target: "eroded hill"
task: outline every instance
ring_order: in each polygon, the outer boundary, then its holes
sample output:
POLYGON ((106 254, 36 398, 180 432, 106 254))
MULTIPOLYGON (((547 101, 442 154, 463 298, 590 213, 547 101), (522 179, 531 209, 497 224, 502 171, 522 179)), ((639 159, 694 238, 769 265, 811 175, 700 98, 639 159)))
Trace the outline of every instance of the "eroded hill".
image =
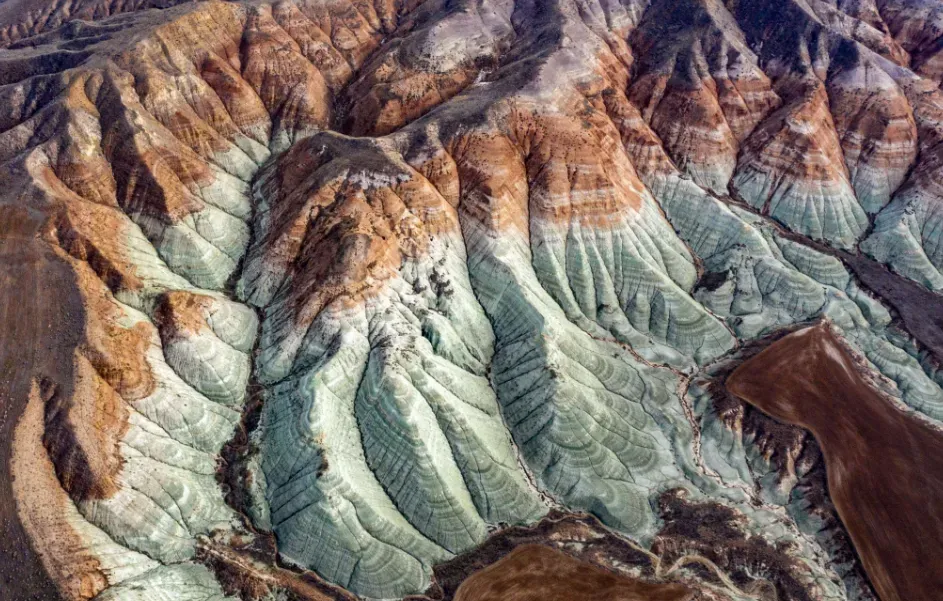
MULTIPOLYGON (((861 561, 824 482, 834 471, 813 435, 746 406, 725 390, 726 375, 774 338, 800 325, 824 320, 849 349, 876 402, 907 413, 939 447, 943 392, 934 320, 943 282, 943 91, 943 5, 931 0, 824 1, 708 0, 332 0, 172 3, 8 0, 0 5, 0 443, 0 515, 9 550, 0 550, 0 583, 11 599, 163 600, 475 597, 458 582, 483 567, 470 583, 512 571, 533 543, 563 550, 568 571, 585 561, 671 598, 865 601, 875 599, 873 565, 861 561), (923 286, 916 309, 899 292, 923 286)), ((940 549, 922 543, 931 565, 941 565, 940 549)), ((941 522, 940 502, 928 504, 926 520, 941 522)), ((843 420, 844 399, 825 420, 843 420)))

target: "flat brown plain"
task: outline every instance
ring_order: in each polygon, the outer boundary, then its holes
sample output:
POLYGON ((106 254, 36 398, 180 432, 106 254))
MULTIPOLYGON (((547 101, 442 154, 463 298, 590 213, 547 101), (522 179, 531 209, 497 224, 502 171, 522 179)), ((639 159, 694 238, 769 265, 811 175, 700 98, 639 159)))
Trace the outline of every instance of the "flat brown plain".
POLYGON ((455 596, 455 601, 666 601, 689 601, 694 593, 681 584, 659 584, 647 583, 614 573, 581 561, 555 549, 543 545, 527 544, 518 547, 505 557, 488 567, 475 573, 460 586, 455 596))
POLYGON ((882 601, 938 601, 943 590, 943 433, 897 407, 862 378, 858 365, 825 323, 792 333, 740 366, 727 381, 728 390, 776 419, 809 429, 823 448, 830 494, 869 576, 882 601))

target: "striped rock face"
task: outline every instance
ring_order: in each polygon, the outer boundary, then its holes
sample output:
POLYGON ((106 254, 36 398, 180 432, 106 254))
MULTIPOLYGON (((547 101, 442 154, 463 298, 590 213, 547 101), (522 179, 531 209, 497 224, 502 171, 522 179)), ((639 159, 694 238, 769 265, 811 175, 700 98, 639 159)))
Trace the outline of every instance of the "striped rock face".
MULTIPOLYGON (((860 396, 901 441, 918 431, 923 449, 943 447, 943 209, 943 5, 933 0, 486 0, 72 1, 8 0, 0 5, 0 535, 0 599, 75 601, 263 601, 546 597, 760 601, 932 601, 933 579, 908 587, 897 560, 916 573, 943 565, 940 486, 900 508, 901 520, 846 493, 886 485, 860 461, 848 489, 829 426, 840 427, 845 452, 869 420, 844 415, 860 396), (814 422, 768 410, 779 386, 803 377, 843 369, 841 403, 815 387, 814 422), (830 345, 791 367, 797 336, 774 342, 811 322, 830 345), (896 526, 895 553, 860 547, 896 526), (858 515, 882 515, 863 536, 858 515)), ((916 481, 943 482, 938 466, 900 442, 893 456, 916 481)))

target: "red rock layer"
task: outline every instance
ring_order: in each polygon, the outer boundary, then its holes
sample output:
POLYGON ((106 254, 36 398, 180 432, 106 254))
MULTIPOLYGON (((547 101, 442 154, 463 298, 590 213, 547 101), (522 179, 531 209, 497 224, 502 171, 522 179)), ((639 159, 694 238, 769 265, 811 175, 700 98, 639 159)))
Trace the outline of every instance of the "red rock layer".
MULTIPOLYGON (((246 222, 255 208, 263 215, 255 264, 249 263, 247 279, 265 280, 260 295, 290 286, 282 311, 289 329, 304 330, 333 299, 361 300, 409 260, 427 253, 431 238, 467 227, 482 237, 519 236, 537 259, 564 232, 587 231, 585 239, 560 243, 565 256, 579 255, 588 240, 644 218, 657 225, 655 238, 678 249, 675 266, 659 264, 681 297, 695 270, 643 184, 679 168, 712 192, 725 196, 730 177, 766 178, 761 190, 853 186, 860 202, 871 189, 882 188, 871 206, 881 208, 905 178, 920 145, 926 151, 939 139, 943 117, 922 79, 908 88, 871 51, 939 80, 936 15, 898 10, 897 1, 825 3, 686 0, 682 4, 657 1, 645 9, 533 2, 499 3, 487 11, 477 2, 330 1, 268 5, 210 2, 42 33, 70 17, 95 18, 149 4, 75 1, 28 9, 21 25, 4 28, 5 19, 27 2, 10 0, 0 8, 0 45, 37 33, 0 57, 0 137, 0 184, 30 218, 0 214, 2 244, 23 244, 27 258, 8 275, 56 263, 56 274, 26 284, 62 289, 64 310, 86 312, 58 334, 56 365, 43 363, 9 386, 21 409, 34 384, 45 415, 43 441, 59 482, 75 499, 108 497, 122 468, 117 446, 127 426, 127 403, 147 395, 154 386, 144 355, 153 337, 149 326, 124 327, 110 295, 149 295, 163 342, 206 328, 206 295, 168 290, 169 264, 178 253, 185 269, 196 254, 162 248, 171 228, 199 229, 198 215, 211 212, 242 240, 205 261, 206 272, 180 273, 174 284, 225 289, 249 240, 246 222), (262 197, 253 208, 244 197, 259 163, 291 146, 262 176, 262 197), (320 132, 333 127, 361 136, 398 132, 378 141, 320 132), (142 265, 138 251, 150 243, 152 251, 142 265)), ((14 336, 48 337, 16 322, 34 308, 15 308, 4 325, 14 336)), ((611 274, 595 273, 579 288, 596 293, 611 274)), ((590 293, 580 309, 590 316, 599 307, 590 293)), ((756 194, 752 203, 762 209, 774 194, 756 194)), ((814 198, 830 208, 834 195, 814 198)), ((939 175, 928 167, 915 178, 939 175)))
MULTIPOLYGON (((53 536, 35 538, 35 532, 20 515, 16 499, 20 496, 13 488, 14 478, 12 458, 19 452, 27 459, 39 449, 39 458, 43 459, 42 440, 43 407, 37 379, 43 376, 60 387, 60 394, 68 395, 73 376, 72 351, 81 342, 84 314, 74 277, 67 265, 35 238, 38 225, 25 208, 0 206, 0 224, 5 234, 0 241, 0 339, 17 343, 0 345, 0 398, 4 404, 0 417, 0 521, 3 525, 4 544, 0 546, 0 588, 13 599, 44 595, 53 599, 58 585, 42 567, 42 557, 56 557, 46 542, 57 540, 53 536), (37 424, 22 449, 14 446, 16 426, 31 400, 34 407, 32 421, 37 424)), ((38 492, 41 498, 65 494, 56 482, 52 490, 45 490, 45 483, 56 478, 53 472, 46 480, 36 483, 38 490, 30 490, 29 482, 19 480, 29 492, 38 492)), ((70 538, 69 529, 58 533, 62 541, 70 538)))
POLYGON ((913 110, 905 94, 889 75, 873 60, 851 44, 842 44, 835 53, 831 64, 827 85, 830 107, 842 107, 832 112, 852 184, 859 202, 866 211, 874 213, 887 204, 893 194, 903 182, 916 159, 918 150, 918 131, 913 115, 913 110))
POLYGON ((403 35, 397 36, 365 65, 358 76, 345 91, 343 104, 348 108, 343 130, 354 135, 385 135, 412 121, 453 97, 475 81, 483 71, 497 69, 501 53, 509 48, 514 34, 508 15, 487 9, 482 10, 475 1, 447 2, 439 1, 422 3, 406 16, 399 28, 403 35))
POLYGON ((740 144, 761 120, 781 103, 767 77, 756 64, 756 57, 746 44, 733 18, 722 4, 713 0, 690 0, 680 4, 673 2, 657 2, 650 7, 632 37, 638 73, 631 86, 630 99, 663 142, 665 149, 680 169, 689 173, 698 184, 719 194, 726 194, 726 186, 735 168, 740 144))
MULTIPOLYGON (((12 442, 14 451, 10 461, 14 477, 12 501, 16 502, 19 509, 18 515, 36 548, 41 563, 64 598, 85 600, 93 598, 109 584, 97 558, 85 548, 85 541, 75 532, 65 516, 75 511, 68 496, 61 487, 56 468, 45 453, 42 440, 45 435, 43 399, 38 385, 34 384, 26 407, 19 421, 12 442)), ((14 595, 19 594, 22 585, 5 586, 4 590, 14 595)), ((28 570, 17 571, 17 578, 30 578, 28 570)), ((44 588, 26 588, 32 594, 43 594, 44 588)))
POLYGON ((393 153, 368 140, 353 140, 330 132, 313 136, 290 150, 285 159, 260 176, 267 181, 266 193, 272 200, 266 215, 267 225, 257 243, 258 251, 250 256, 244 278, 257 295, 270 295, 286 278, 294 282, 283 309, 294 319, 294 327, 306 329, 324 306, 341 297, 355 302, 397 272, 404 257, 414 257, 423 254, 431 236, 457 228, 454 212, 434 188, 393 153), (368 165, 375 169, 369 172, 363 168, 368 165))
MULTIPOLYGON (((128 427, 129 403, 152 394, 155 384, 146 356, 155 337, 151 324, 128 325, 112 295, 147 309, 148 297, 187 283, 167 268, 174 249, 163 249, 168 227, 201 228, 194 216, 211 211, 226 232, 247 233, 247 182, 272 147, 287 146, 297 135, 329 125, 334 97, 395 22, 394 4, 377 1, 299 6, 283 3, 277 9, 215 2, 129 15, 103 23, 83 23, 18 44, 22 49, 0 51, 0 134, 0 186, 4 191, 0 214, 0 279, 0 392, 3 408, 0 426, 0 519, 7 544, 0 547, 0 597, 89 599, 109 584, 64 517, 71 502, 108 498, 116 492, 123 464, 119 444, 128 427), (18 478, 19 497, 10 491, 13 426, 29 402, 35 408, 20 456, 45 468, 18 478), (14 504, 29 495, 48 516, 14 504), (94 56, 82 69, 62 71, 94 56)), ((95 18, 143 4, 58 3, 24 15, 21 1, 0 7, 0 43, 41 32, 70 17, 95 18), (12 10, 21 25, 4 29, 12 10)), ((206 326, 201 303, 206 297, 180 293, 156 300, 162 337, 192 332, 206 326)), ((207 268, 226 260, 234 270, 237 252, 221 250, 207 268)), ((223 288, 226 274, 196 284, 223 288)))

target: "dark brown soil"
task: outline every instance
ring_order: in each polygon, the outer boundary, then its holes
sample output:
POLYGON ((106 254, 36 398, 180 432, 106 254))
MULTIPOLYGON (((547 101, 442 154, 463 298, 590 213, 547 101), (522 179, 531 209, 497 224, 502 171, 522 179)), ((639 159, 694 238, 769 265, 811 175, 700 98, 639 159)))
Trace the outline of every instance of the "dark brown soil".
POLYGON ((739 367, 727 380, 728 389, 776 419, 808 429, 818 440, 825 458, 829 492, 874 587, 882 601, 937 601, 943 586, 943 433, 895 405, 862 377, 859 365, 825 323, 790 334, 739 367))
POLYGON ((648 556, 632 548, 627 541, 608 530, 594 517, 586 515, 570 514, 554 511, 532 527, 516 526, 497 532, 476 548, 434 568, 435 581, 431 589, 423 596, 414 596, 413 601, 443 600, 450 601, 455 598, 461 585, 474 574, 501 560, 522 545, 541 544, 563 549, 583 563, 603 568, 615 564, 641 566, 645 573, 651 573, 651 562, 648 556))
POLYGON ((80 337, 84 320, 82 304, 71 269, 38 239, 25 209, 0 210, 0 342, 0 399, 0 542, 0 597, 5 601, 54 601, 60 598, 19 520, 11 483, 12 477, 10 465, 14 429, 27 403, 33 381, 43 381, 56 386, 59 395, 70 395, 72 385, 72 352, 80 337))
POLYGON ((694 593, 681 584, 653 584, 620 575, 581 561, 563 552, 544 545, 526 544, 514 549, 511 553, 492 565, 474 574, 460 586, 455 597, 456 601, 657 601, 689 601, 694 593))
POLYGON ((915 282, 890 271, 882 265, 864 256, 841 252, 837 254, 854 272, 862 284, 879 296, 896 311, 905 329, 925 347, 932 352, 938 361, 943 362, 943 296, 933 292, 915 282))
POLYGON ((779 227, 778 232, 786 238, 814 249, 824 254, 833 256, 841 260, 854 274, 864 287, 893 309, 906 331, 935 356, 938 362, 943 363, 943 296, 931 291, 924 286, 893 272, 886 267, 863 254, 839 250, 779 227))

